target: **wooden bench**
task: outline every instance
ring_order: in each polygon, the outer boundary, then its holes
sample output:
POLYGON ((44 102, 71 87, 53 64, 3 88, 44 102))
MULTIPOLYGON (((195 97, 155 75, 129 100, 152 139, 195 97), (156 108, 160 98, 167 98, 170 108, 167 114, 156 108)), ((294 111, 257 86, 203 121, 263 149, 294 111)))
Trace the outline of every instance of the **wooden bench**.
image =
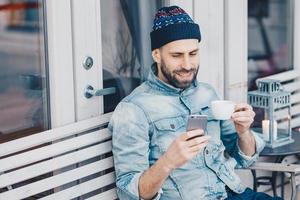
POLYGON ((115 177, 112 153, 111 135, 106 127, 112 114, 106 114, 101 116, 78 122, 58 128, 53 129, 15 140, 6 143, 0 144, 0 200, 28 199, 52 199, 57 200, 78 198, 81 199, 95 199, 108 200, 117 199, 115 184, 115 177))
MULTIPOLYGON (((300 70, 291 70, 277 74, 261 78, 262 79, 266 79, 264 78, 279 80, 281 83, 284 89, 290 92, 291 92, 291 101, 292 105, 291 112, 291 126, 292 128, 296 128, 296 127, 300 128, 300 70)), ((275 113, 278 117, 283 116, 281 117, 285 117, 285 110, 280 110, 275 112, 275 113)), ((280 128, 280 122, 278 125, 279 125, 280 128)))

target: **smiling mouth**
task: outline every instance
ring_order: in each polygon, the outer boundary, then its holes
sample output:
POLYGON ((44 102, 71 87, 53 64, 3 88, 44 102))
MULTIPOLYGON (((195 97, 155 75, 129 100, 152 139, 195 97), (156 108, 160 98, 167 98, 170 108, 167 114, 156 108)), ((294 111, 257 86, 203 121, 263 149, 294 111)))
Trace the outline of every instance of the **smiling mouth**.
POLYGON ((189 77, 194 73, 192 72, 180 72, 176 73, 176 74, 182 77, 189 77))

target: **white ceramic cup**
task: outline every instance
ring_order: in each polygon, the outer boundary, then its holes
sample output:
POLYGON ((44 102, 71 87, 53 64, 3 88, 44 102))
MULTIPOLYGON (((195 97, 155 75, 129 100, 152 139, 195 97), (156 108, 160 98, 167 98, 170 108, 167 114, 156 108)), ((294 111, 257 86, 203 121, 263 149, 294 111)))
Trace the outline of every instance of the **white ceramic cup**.
POLYGON ((225 100, 216 100, 211 102, 211 107, 212 113, 215 119, 221 120, 225 120, 230 119, 232 114, 233 114, 235 106, 235 103, 233 101, 225 100))

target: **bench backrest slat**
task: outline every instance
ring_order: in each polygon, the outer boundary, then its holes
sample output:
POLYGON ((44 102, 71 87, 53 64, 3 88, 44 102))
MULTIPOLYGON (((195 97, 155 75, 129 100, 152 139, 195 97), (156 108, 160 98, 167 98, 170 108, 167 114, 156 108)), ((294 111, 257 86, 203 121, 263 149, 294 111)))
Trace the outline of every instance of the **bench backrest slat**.
POLYGON ((36 134, 32 135, 22 138, 11 141, 6 143, 0 144, 1 148, 0 149, 0 158, 7 155, 27 149, 33 147, 50 142, 64 138, 68 136, 76 135, 76 134, 91 130, 100 126, 103 126, 107 124, 112 114, 113 113, 109 113, 103 115, 99 117, 96 117, 67 125, 62 127, 56 128, 36 134))
POLYGON ((105 199, 114 200, 118 198, 116 194, 116 188, 114 188, 112 189, 97 195, 91 197, 86 199, 87 200, 100 200, 105 199))
POLYGON ((112 158, 107 158, 103 160, 102 160, 77 168, 59 174, 39 181, 25 185, 13 190, 0 194, 0 199, 21 199, 26 198, 31 196, 51 189, 66 184, 70 182, 75 181, 88 176, 104 170, 113 167, 113 163, 112 158))
POLYGON ((2 172, 15 168, 19 167, 49 158, 62 154, 66 152, 81 148, 82 147, 93 144, 93 143, 102 141, 111 137, 107 129, 98 131, 92 132, 88 134, 75 137, 59 142, 29 151, 19 154, 5 158, 0 160, 0 172, 2 172))
MULTIPOLYGON (((58 192, 43 198, 40 200, 47 200, 60 199, 58 200, 67 199, 72 199, 81 196, 85 194, 93 191, 99 188, 106 186, 115 182, 115 175, 114 173, 110 173, 105 175, 77 185, 64 190, 58 192)), ((107 199, 111 200, 110 198, 107 199)))
POLYGON ((91 158, 107 153, 111 151, 111 141, 107 141, 107 142, 99 144, 89 148, 83 149, 61 156, 50 159, 49 160, 25 167, 24 168, 7 173, 1 174, 0 184, 0 188, 2 188, 28 179, 60 169, 64 167, 70 166, 73 164, 79 163, 91 158))
MULTIPOLYGON (((283 82, 292 80, 297 79, 298 79, 300 75, 300 71, 298 70, 291 70, 287 71, 276 74, 268 76, 266 78, 279 80, 279 81, 283 82)), ((264 76, 263 78, 265 78, 264 76)))

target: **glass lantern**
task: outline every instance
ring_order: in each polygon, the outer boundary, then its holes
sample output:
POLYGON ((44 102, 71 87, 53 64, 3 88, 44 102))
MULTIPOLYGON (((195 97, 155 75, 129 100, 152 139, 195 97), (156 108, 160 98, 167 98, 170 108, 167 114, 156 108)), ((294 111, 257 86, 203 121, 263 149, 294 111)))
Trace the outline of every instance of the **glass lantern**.
POLYGON ((258 90, 254 91, 248 92, 248 103, 255 108, 262 111, 264 118, 261 124, 261 131, 259 131, 266 142, 266 146, 273 148, 285 145, 294 142, 291 136, 291 111, 290 92, 284 91, 281 86, 280 81, 271 79, 258 79, 256 83, 258 90))

